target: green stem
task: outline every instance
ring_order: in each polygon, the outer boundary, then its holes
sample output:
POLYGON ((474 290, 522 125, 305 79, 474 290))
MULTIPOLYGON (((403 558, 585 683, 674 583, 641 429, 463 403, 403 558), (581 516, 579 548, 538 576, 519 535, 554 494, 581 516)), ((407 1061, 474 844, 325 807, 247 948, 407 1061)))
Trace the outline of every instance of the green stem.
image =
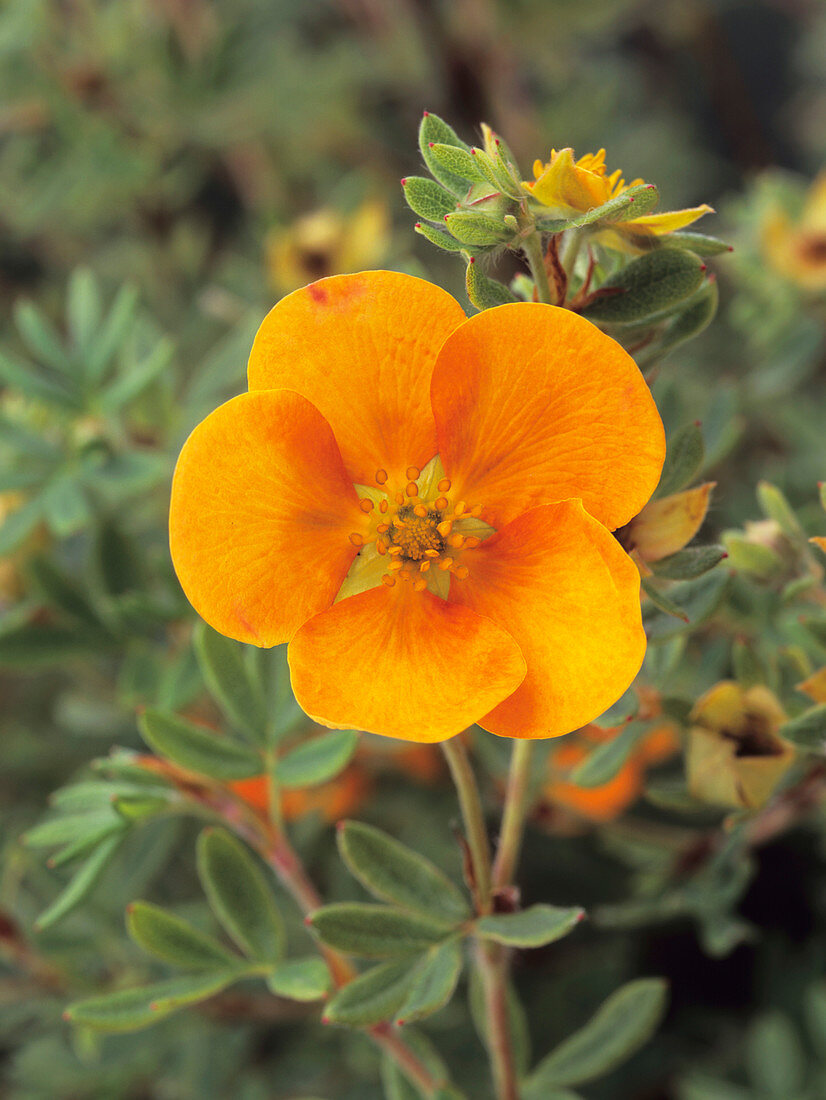
POLYGON ((491 861, 490 848, 478 786, 465 746, 458 736, 442 743, 442 749, 447 760, 459 799, 472 865, 474 882, 473 887, 478 913, 489 913, 491 909, 491 861))
POLYGON ((530 740, 514 740, 499 844, 493 869, 492 883, 494 891, 502 889, 512 884, 515 874, 524 833, 525 821, 529 805, 528 794, 533 744, 530 740))
POLYGON ((521 246, 529 265, 536 289, 538 300, 544 303, 553 304, 547 272, 545 266, 540 235, 536 232, 532 232, 522 240, 521 246))

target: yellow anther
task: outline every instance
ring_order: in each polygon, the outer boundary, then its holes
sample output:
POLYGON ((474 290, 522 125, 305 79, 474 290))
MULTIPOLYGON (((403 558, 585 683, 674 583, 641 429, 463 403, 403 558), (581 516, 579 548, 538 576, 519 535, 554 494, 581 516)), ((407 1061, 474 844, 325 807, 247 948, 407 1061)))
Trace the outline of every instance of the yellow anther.
POLYGON ((413 589, 418 592, 424 591, 427 587, 427 582, 425 578, 419 578, 413 581, 413 589))
POLYGON ((469 574, 469 569, 465 566, 458 566, 451 570, 454 576, 456 576, 458 580, 463 580, 467 578, 469 574))
POLYGON ((425 573, 430 570, 431 562, 429 559, 424 559, 426 560, 422 561, 419 567, 421 573, 425 573))
POLYGON ((448 540, 449 545, 453 546, 454 548, 458 548, 463 546, 465 540, 462 535, 457 533, 450 536, 448 540))
POLYGON ((395 494, 395 500, 398 505, 403 505, 405 501, 405 495, 399 492, 395 494))
POLYGON ((379 538, 376 543, 377 550, 380 555, 386 555, 387 551, 387 543, 383 539, 379 538))
POLYGON ((426 507, 422 504, 415 505, 413 510, 415 515, 421 518, 426 518, 428 513, 426 507))
POLYGON ((420 469, 415 466, 409 466, 406 471, 406 475, 408 480, 412 481, 418 479, 420 475, 420 469))
POLYGON ((445 571, 450 569, 453 564, 453 559, 449 556, 444 558, 438 562, 438 567, 441 571, 445 571))
POLYGON ((368 498, 362 498, 359 503, 359 507, 363 512, 368 513, 372 511, 374 507, 374 502, 368 498))
POLYGON ((449 503, 446 497, 440 496, 434 503, 434 507, 438 510, 443 510, 447 508, 449 503))
POLYGON ((382 583, 390 588, 396 584, 396 578, 388 574, 382 575, 382 583))
POLYGON ((387 499, 382 499, 379 504, 379 508, 380 512, 384 514, 388 511, 388 503, 387 499))
POLYGON ((354 546, 359 547, 364 546, 364 539, 360 534, 356 533, 351 533, 349 536, 349 540, 354 546))
POLYGON ((445 520, 438 524, 436 529, 441 536, 445 538, 449 535, 452 529, 452 520, 445 520))
POLYGON ((387 471, 382 468, 376 471, 375 478, 376 483, 382 485, 386 483, 388 479, 387 471))
POLYGON ((481 540, 476 536, 468 536, 465 540, 465 545, 464 543, 466 549, 472 549, 477 547, 481 544, 481 540))
POLYGON ((403 551, 401 546, 390 546, 388 551, 390 555, 395 556, 401 555, 403 551))
POLYGON ((455 504, 454 511, 455 516, 460 517, 466 510, 467 506, 464 501, 460 501, 455 504))
POLYGON ((418 486, 415 481, 411 480, 406 487, 406 495, 409 497, 414 497, 418 496, 418 486))
POLYGON ((393 572, 401 570, 403 566, 403 562, 396 559, 388 563, 388 570, 393 572))
POLYGON ((425 549, 425 556, 429 558, 436 558, 440 556, 438 550, 432 549, 425 549))
POLYGON ((378 534, 383 534, 390 530, 390 524, 385 522, 378 525, 376 529, 378 534))
POLYGON ((444 493, 449 491, 451 487, 451 482, 449 478, 444 478, 439 481, 437 488, 440 492, 444 493))

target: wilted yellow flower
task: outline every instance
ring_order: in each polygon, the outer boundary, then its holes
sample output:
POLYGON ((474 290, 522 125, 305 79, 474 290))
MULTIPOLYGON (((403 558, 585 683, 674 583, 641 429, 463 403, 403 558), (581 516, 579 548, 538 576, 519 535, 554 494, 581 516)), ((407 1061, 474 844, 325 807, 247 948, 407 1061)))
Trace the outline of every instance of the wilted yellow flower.
POLYGON ((694 537, 702 525, 708 510, 710 495, 716 483, 710 482, 695 488, 677 493, 649 502, 637 516, 617 532, 618 539, 637 564, 643 576, 649 574, 648 563, 658 561, 683 549, 694 537))
MULTIPOLYGON (((533 166, 535 181, 523 184, 532 197, 561 218, 571 217, 598 207, 633 187, 643 185, 645 181, 637 177, 627 185, 619 168, 608 175, 605 160, 605 150, 601 149, 595 154, 587 154, 575 161, 572 147, 559 150, 553 149, 547 164, 538 159, 533 166)), ((610 231, 623 239, 626 246, 633 237, 659 237, 686 227, 713 209, 705 203, 695 208, 641 215, 637 218, 613 224, 610 231)))
POLYGON ((688 734, 686 762, 688 785, 693 796, 705 802, 736 809, 755 809, 764 804, 795 759, 795 748, 777 732, 787 719, 781 705, 770 689, 760 685, 746 689, 732 681, 721 681, 699 700, 692 711, 692 724, 688 734))
POLYGON ((762 232, 763 252, 776 271, 806 291, 817 293, 826 292, 826 169, 819 174, 811 187, 799 218, 794 221, 784 208, 775 206, 766 217, 762 232))
POLYGON ((331 208, 322 208, 300 218, 287 228, 270 231, 266 241, 266 261, 270 282, 277 291, 286 292, 302 287, 323 277, 371 268, 383 258, 389 245, 390 227, 388 212, 384 202, 366 199, 349 217, 331 208))

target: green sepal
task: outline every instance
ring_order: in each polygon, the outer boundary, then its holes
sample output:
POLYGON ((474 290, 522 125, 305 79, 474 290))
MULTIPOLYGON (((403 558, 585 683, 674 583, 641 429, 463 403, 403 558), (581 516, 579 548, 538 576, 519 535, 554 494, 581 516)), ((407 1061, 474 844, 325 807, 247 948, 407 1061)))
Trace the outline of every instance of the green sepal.
POLYGON ((806 534, 791 505, 780 489, 768 481, 762 480, 757 484, 757 495, 758 501, 765 515, 775 521, 786 536, 791 540, 799 543, 806 541, 806 534))
POLYGON ((481 270, 474 257, 467 257, 466 288, 469 300, 480 311, 500 305, 518 302, 516 296, 503 284, 486 276, 481 270))
POLYGON ((329 1002, 324 1018, 325 1022, 360 1028, 369 1027, 395 1018, 408 996, 414 979, 415 969, 409 961, 403 962, 394 961, 372 968, 343 987, 329 1002))
POLYGON ((717 545, 690 547, 655 562, 650 563, 650 567, 658 577, 670 580, 687 580, 696 578, 707 573, 727 557, 727 552, 723 546, 717 545))
POLYGON ((203 933, 175 915, 147 902, 137 901, 127 908, 127 931, 134 942, 150 955, 162 961, 185 969, 208 970, 225 969, 237 964, 238 960, 215 939, 203 933))
POLYGON ((190 770, 218 779, 231 780, 246 778, 262 774, 263 768, 261 757, 254 751, 213 733, 182 718, 149 708, 140 717, 138 723, 142 737, 155 752, 190 770))
POLYGON ((641 587, 652 603, 661 611, 687 624, 690 620, 684 609, 661 590, 651 578, 644 576, 641 579, 641 587))
POLYGON ((695 478, 703 466, 705 455, 703 436, 698 424, 691 423, 683 427, 668 439, 667 444, 666 456, 655 496, 659 498, 678 492, 690 484, 695 478))
POLYGON ((629 264, 599 288, 600 296, 581 311, 588 319, 606 324, 634 324, 643 320, 653 320, 672 311, 681 302, 697 291, 702 284, 704 267, 699 257, 690 252, 662 249, 643 256, 629 264))
POLYGON ((435 142, 429 145, 429 151, 431 158, 437 162, 442 169, 470 184, 485 182, 485 178, 477 165, 476 160, 470 152, 451 144, 435 142))
POLYGON ((467 181, 444 167, 432 153, 430 146, 435 144, 452 146, 469 153, 469 146, 461 140, 452 128, 435 114, 425 113, 419 128, 419 145, 425 164, 435 179, 459 197, 465 196, 468 187, 467 181))
POLYGON ((125 1032, 138 1030, 158 1022, 176 1010, 201 1002, 219 992, 241 976, 236 970, 180 977, 137 989, 122 990, 76 1002, 68 1007, 64 1015, 67 1021, 75 1025, 107 1032, 125 1032))
POLYGON ((323 942, 336 950, 366 958, 389 958, 420 953, 442 941, 448 933, 443 924, 437 924, 425 918, 381 905, 345 902, 324 906, 310 915, 308 922, 323 942))
POLYGON ((510 175, 505 164, 499 155, 495 158, 489 155, 485 150, 473 147, 471 150, 471 154, 480 172, 491 185, 512 199, 518 201, 524 197, 524 192, 520 185, 510 175))
POLYGON ((818 751, 822 753, 826 750, 826 704, 821 704, 809 709, 799 716, 784 724, 779 731, 780 735, 799 747, 808 750, 818 751))
POLYGON ((724 253, 733 251, 732 246, 717 238, 701 233, 689 231, 675 231, 656 238, 658 244, 663 247, 684 249, 693 252, 702 257, 710 257, 724 253))
POLYGON ((585 916, 584 910, 578 907, 557 907, 545 904, 537 904, 516 913, 484 916, 475 923, 474 930, 476 935, 510 947, 527 948, 536 948, 556 941, 570 933, 585 916))
POLYGON ((471 254, 479 254, 454 238, 444 230, 427 224, 418 223, 414 224, 414 231, 442 250, 454 253, 467 252, 471 254))
POLYGON ((330 973, 325 961, 315 956, 305 958, 291 959, 280 964, 267 978, 267 985, 275 995, 288 999, 303 1002, 315 1001, 327 996, 330 985, 330 973))
POLYGON ((460 976, 464 960, 461 940, 454 938, 429 948, 413 975, 413 983, 409 995, 398 1013, 397 1024, 402 1025, 421 1019, 432 1014, 447 1004, 453 995, 460 976))
POLYGON ((371 826, 352 821, 345 821, 340 825, 337 838, 341 858, 352 873, 375 897, 442 923, 455 924, 470 918, 470 907, 460 891, 436 866, 419 854, 383 832, 371 826))
POLYGON ((234 727, 250 736, 256 744, 263 745, 267 743, 267 718, 263 693, 260 682, 251 674, 244 660, 242 644, 220 634, 204 623, 200 623, 196 629, 195 638, 195 649, 206 686, 234 727))
POLYGON ((645 732, 645 728, 641 723, 632 721, 625 724, 623 728, 612 738, 595 747, 582 762, 573 771, 570 778, 574 784, 587 788, 599 787, 611 781, 621 769, 645 732))
POLYGON ((716 280, 709 279, 667 325, 660 335, 658 340, 652 347, 651 355, 647 357, 640 356, 641 365, 647 365, 648 361, 661 358, 677 347, 697 336, 709 326, 717 312, 719 296, 716 280))
POLYGON ((247 848, 224 829, 208 828, 200 834, 197 844, 197 868, 200 881, 215 915, 234 942, 250 959, 277 964, 283 956, 285 938, 284 925, 267 879, 247 848))
POLYGON ((446 216, 444 220, 449 232, 464 245, 492 248, 501 246, 511 240, 515 234, 502 221, 482 213, 466 211, 457 211, 446 216))
POLYGON ((550 1089, 580 1084, 599 1078, 621 1064, 647 1042, 661 1022, 667 1003, 667 986, 663 979, 638 979, 630 982, 609 997, 586 1025, 565 1040, 539 1063, 524 1084, 524 1100, 544 1100, 550 1089))
POLYGON ((288 751, 278 759, 276 773, 278 782, 286 788, 304 787, 327 782, 339 774, 352 758, 359 740, 359 732, 350 730, 336 730, 311 738, 288 751))
POLYGON ((412 176, 405 178, 402 182, 403 193, 408 206, 419 216, 433 222, 442 222, 445 216, 456 209, 456 199, 437 182, 423 177, 412 176))

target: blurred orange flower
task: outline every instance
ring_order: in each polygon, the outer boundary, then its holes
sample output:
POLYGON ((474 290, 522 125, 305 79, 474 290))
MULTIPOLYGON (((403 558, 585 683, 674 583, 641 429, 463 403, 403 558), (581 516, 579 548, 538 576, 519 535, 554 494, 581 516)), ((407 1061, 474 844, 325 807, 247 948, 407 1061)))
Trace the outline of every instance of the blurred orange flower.
MULTIPOLYGON (((550 208, 561 218, 574 216, 602 205, 632 187, 643 185, 644 180, 637 178, 627 185, 619 168, 609 175, 605 163, 606 150, 601 149, 595 154, 587 154, 575 161, 573 148, 566 148, 559 150, 553 149, 547 164, 538 159, 533 166, 535 181, 522 184, 539 203, 550 208)), ((714 211, 706 203, 694 208, 643 215, 637 218, 612 224, 610 231, 624 238, 662 236, 686 227, 704 215, 714 211)))
POLYGON ((779 205, 769 212, 762 229, 763 252, 775 270, 806 291, 817 294, 826 292, 826 169, 820 173, 811 186, 799 217, 796 221, 779 205))
MULTIPOLYGON (((314 813, 319 813, 324 821, 333 823, 358 811, 366 801, 371 788, 371 780, 363 769, 353 763, 331 782, 313 787, 281 790, 281 808, 284 819, 289 822, 314 813)), ((266 815, 269 809, 268 779, 264 775, 233 782, 228 785, 232 791, 258 813, 266 815)))
POLYGON ((601 714, 633 680, 645 653, 636 568, 609 532, 637 515, 657 483, 664 455, 663 427, 645 381, 630 356, 612 339, 572 312, 533 302, 500 306, 466 320, 458 303, 438 287, 407 275, 381 271, 328 278, 287 296, 270 311, 256 337, 249 363, 250 392, 228 401, 196 428, 182 450, 172 487, 170 545, 178 577, 196 610, 220 633, 264 647, 288 641, 292 684, 298 703, 319 723, 430 743, 449 738, 475 722, 504 737, 548 737, 565 733, 601 714))
POLYGON ((543 790, 544 800, 556 806, 560 806, 589 821, 601 823, 615 819, 638 798, 643 789, 646 769, 664 761, 679 750, 680 740, 673 726, 665 723, 651 730, 635 749, 614 777, 606 783, 595 787, 582 787, 570 781, 570 774, 586 758, 596 745, 611 739, 619 734, 623 727, 605 729, 592 725, 585 727, 572 737, 554 747, 549 758, 549 779, 543 790))

